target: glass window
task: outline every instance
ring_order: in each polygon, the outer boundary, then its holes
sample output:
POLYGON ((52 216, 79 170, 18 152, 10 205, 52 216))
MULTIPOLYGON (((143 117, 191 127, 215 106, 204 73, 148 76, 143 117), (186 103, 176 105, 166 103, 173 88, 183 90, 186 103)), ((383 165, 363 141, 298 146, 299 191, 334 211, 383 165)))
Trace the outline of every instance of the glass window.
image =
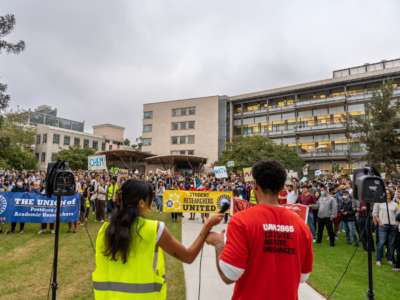
POLYGON ((243 125, 254 124, 254 118, 244 118, 243 121, 243 125))
POLYGON ((40 158, 40 154, 36 152, 35 154, 36 160, 39 160, 40 158))
POLYGON ((106 143, 104 142, 102 142, 102 146, 101 147, 102 151, 105 151, 106 147, 106 143))
POLYGON ((64 145, 70 145, 70 136, 64 136, 64 145))
POLYGON ((38 134, 36 136, 36 144, 40 144, 41 142, 41 136, 42 135, 38 134))
POLYGON ((341 114, 345 112, 344 107, 345 106, 339 106, 335 107, 329 107, 329 113, 332 114, 341 114))
POLYGON ((53 134, 53 144, 60 144, 60 135, 58 134, 53 134))
POLYGON ((189 135, 188 138, 188 144, 194 144, 195 142, 195 136, 193 135, 189 135))
POLYGON ((171 143, 174 144, 178 144, 178 137, 176 136, 172 136, 171 139, 171 143))
POLYGON ((89 148, 89 140, 88 139, 84 139, 83 146, 85 148, 89 148))
POLYGON ((48 125, 56 127, 58 127, 58 118, 53 116, 47 115, 45 117, 45 124, 48 125))
POLYGON ((195 129, 195 121, 188 121, 188 128, 191 129, 195 129))
POLYGON ((327 115, 328 113, 328 109, 326 108, 321 108, 319 109, 315 109, 313 110, 313 114, 314 116, 327 115))
POLYGON ((186 136, 179 136, 179 144, 186 144, 186 136))
POLYGON ((296 144, 296 138, 294 137, 290 137, 286 138, 282 138, 282 143, 287 145, 292 144, 296 144))
POLYGON ((92 143, 92 148, 96 150, 98 150, 98 141, 93 140, 92 143))
POLYGON ((57 160, 57 153, 52 153, 51 156, 51 162, 56 162, 57 160))
POLYGON ((74 146, 80 146, 80 138, 76 137, 74 139, 74 146))
POLYGON ((187 151, 188 155, 194 155, 194 150, 189 150, 187 151))
POLYGON ((187 122, 180 122, 180 129, 182 130, 186 130, 187 128, 186 129, 187 122))
POLYGON ((266 123, 266 116, 258 116, 260 117, 255 117, 255 123, 266 123))
POLYGON ((152 124, 146 124, 144 125, 143 126, 143 130, 144 134, 146 132, 152 132, 152 124))
POLYGON ((41 154, 41 162, 45 162, 46 160, 46 154, 47 153, 43 152, 41 154))
POLYGON ((348 106, 348 111, 351 112, 364 112, 365 108, 364 109, 364 104, 353 104, 348 106))
POLYGON ((242 124, 242 120, 241 119, 238 119, 234 120, 234 125, 236 126, 240 126, 242 124))
POLYGON ((187 109, 185 108, 181 108, 180 110, 180 114, 181 116, 185 116, 189 113, 187 113, 187 109))
POLYGON ((188 108, 189 114, 190 115, 195 115, 196 109, 195 107, 190 107, 188 108))
POLYGON ((298 113, 298 117, 301 118, 312 117, 312 111, 299 111, 298 113))
POLYGON ((172 116, 178 116, 178 109, 172 109, 172 116))
POLYGON ((323 141, 327 141, 329 140, 329 136, 327 135, 316 135, 315 137, 314 135, 314 140, 317 142, 323 141))
POLYGON ((71 121, 66 119, 61 119, 60 117, 59 122, 59 126, 60 128, 71 129, 71 121))
POLYGON ((142 145, 145 146, 150 146, 152 143, 152 139, 150 138, 142 138, 142 145))
POLYGON ((313 138, 313 136, 301 136, 303 137, 299 137, 299 143, 309 143, 314 141, 313 138))
POLYGON ((235 105, 234 108, 234 112, 235 114, 243 112, 242 111, 242 106, 240 103, 239 105, 235 105))
POLYGON ((350 69, 350 75, 359 74, 365 73, 366 72, 366 68, 365 66, 361 66, 359 67, 355 67, 350 69))
POLYGON ((171 130, 178 130, 179 128, 179 123, 177 122, 172 122, 171 125, 171 130))
POLYGON ((84 123, 82 122, 71 121, 71 129, 77 131, 83 132, 84 130, 84 123))
POLYGON ((286 113, 282 114, 282 120, 288 120, 295 119, 295 113, 293 112, 289 113, 286 113))
POLYGON ((144 119, 152 119, 153 117, 153 112, 151 111, 144 111, 144 119))
POLYGON ((281 120, 281 115, 279 114, 274 114, 276 115, 271 115, 269 116, 269 120, 270 122, 279 121, 281 120))
POLYGON ((45 133, 44 135, 43 133, 43 138, 42 143, 45 144, 47 143, 47 133, 45 133))

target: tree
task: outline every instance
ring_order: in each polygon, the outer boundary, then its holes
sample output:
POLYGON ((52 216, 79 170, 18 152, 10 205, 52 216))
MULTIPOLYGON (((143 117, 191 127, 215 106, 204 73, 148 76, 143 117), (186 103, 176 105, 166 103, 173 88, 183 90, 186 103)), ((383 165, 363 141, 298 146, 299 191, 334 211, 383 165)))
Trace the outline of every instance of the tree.
POLYGON ((128 138, 125 138, 124 142, 122 143, 126 146, 130 146, 131 142, 128 138))
POLYGON ((398 160, 400 149, 400 138, 399 134, 400 124, 400 100, 397 98, 393 98, 393 84, 389 82, 382 85, 381 88, 374 92, 371 101, 366 105, 365 116, 357 116, 351 117, 352 121, 352 125, 351 132, 359 135, 360 142, 366 145, 367 155, 364 157, 370 165, 374 166, 390 175, 396 168, 396 164, 398 160))
POLYGON ((88 165, 88 156, 93 155, 95 154, 95 150, 91 148, 70 147, 69 149, 64 149, 57 153, 56 158, 59 160, 64 160, 68 162, 71 169, 74 170, 86 170, 88 165))
POLYGON ((276 160, 283 164, 285 168, 293 170, 300 170, 304 163, 297 153, 293 151, 286 145, 279 145, 275 144, 269 139, 262 136, 253 136, 251 137, 236 137, 232 142, 227 144, 226 149, 222 154, 221 159, 215 164, 225 164, 232 159, 235 163, 235 169, 240 169, 252 166, 256 161, 268 159, 276 160))
POLYGON ((35 132, 33 128, 24 126, 21 120, 25 115, 22 113, 10 113, 4 116, 0 133, 0 167, 20 170, 25 169, 36 169, 37 165, 37 161, 34 155, 32 148, 35 137, 35 132))
MULTIPOLYGON (((18 54, 25 49, 25 45, 24 41, 20 41, 16 44, 10 43, 3 39, 7 35, 12 32, 15 26, 16 21, 14 15, 6 15, 4 16, 0 16, 0 55, 4 51, 8 53, 18 54)), ((0 83, 0 113, 7 107, 10 99, 10 95, 6 94, 7 85, 0 83)))

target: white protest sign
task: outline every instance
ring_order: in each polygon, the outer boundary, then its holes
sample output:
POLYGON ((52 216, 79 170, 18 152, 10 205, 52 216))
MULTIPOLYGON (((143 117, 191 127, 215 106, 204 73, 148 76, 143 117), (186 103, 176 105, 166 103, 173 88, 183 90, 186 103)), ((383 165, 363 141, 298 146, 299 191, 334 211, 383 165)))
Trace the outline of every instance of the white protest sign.
POLYGON ((227 167, 234 167, 235 166, 235 162, 233 161, 228 161, 227 163, 227 167))
POLYGON ((315 170, 315 176, 320 176, 322 173, 322 171, 318 169, 319 170, 315 170))
POLYGON ((225 166, 215 166, 213 170, 214 170, 215 177, 219 179, 224 178, 228 178, 228 174, 225 166))
POLYGON ((104 155, 96 155, 92 156, 88 156, 88 170, 103 170, 107 169, 106 162, 106 156, 104 155))

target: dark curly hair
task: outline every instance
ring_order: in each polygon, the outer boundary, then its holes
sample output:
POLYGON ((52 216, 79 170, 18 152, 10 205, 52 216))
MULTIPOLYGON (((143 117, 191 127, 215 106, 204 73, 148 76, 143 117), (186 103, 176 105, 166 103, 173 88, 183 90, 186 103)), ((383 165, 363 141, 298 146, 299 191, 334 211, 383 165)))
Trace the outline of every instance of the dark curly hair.
POLYGON ((273 194, 273 195, 277 194, 281 191, 284 186, 287 176, 286 171, 282 165, 278 162, 273 160, 262 160, 254 164, 252 168, 252 175, 257 185, 260 186, 264 193, 273 194))

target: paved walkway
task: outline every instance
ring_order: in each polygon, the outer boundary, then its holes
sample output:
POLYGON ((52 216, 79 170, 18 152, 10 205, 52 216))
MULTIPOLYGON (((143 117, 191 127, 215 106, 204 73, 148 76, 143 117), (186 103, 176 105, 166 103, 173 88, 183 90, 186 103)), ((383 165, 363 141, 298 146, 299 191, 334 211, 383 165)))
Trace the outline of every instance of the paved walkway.
MULTIPOLYGON (((214 248, 207 245, 205 245, 203 251, 201 285, 200 300, 221 300, 230 299, 233 292, 233 285, 225 285, 220 278, 216 269, 215 254, 214 248)), ((184 264, 184 269, 186 284, 186 290, 187 300, 198 300, 199 278, 199 270, 200 254, 192 264, 184 264)), ((189 221, 187 215, 182 221, 182 242, 187 246, 191 244, 196 236, 199 232, 202 226, 200 218, 194 221, 189 221)), ((306 284, 301 284, 299 291, 299 300, 323 300, 325 299, 308 285, 306 284)), ((226 227, 222 224, 213 230, 220 231, 226 227)))

